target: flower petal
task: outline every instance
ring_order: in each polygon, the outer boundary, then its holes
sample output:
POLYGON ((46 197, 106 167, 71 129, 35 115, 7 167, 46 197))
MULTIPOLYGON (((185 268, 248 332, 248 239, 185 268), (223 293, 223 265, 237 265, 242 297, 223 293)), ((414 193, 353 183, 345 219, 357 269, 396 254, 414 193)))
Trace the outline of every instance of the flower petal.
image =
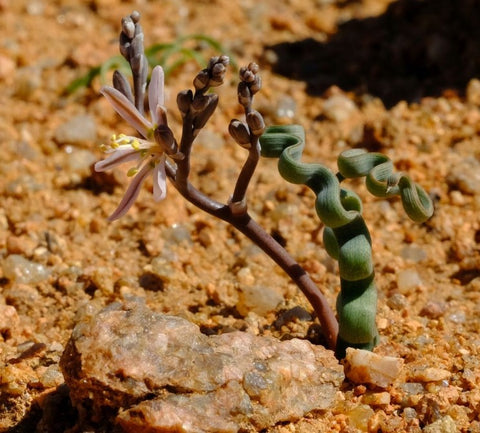
POLYGON ((164 106, 165 101, 164 90, 164 72, 162 66, 156 66, 152 71, 151 78, 148 89, 148 99, 150 112, 152 120, 155 124, 160 124, 159 120, 162 120, 157 118, 157 106, 164 106))
POLYGON ((132 148, 123 148, 116 150, 112 153, 105 159, 96 163, 94 167, 96 172, 101 172, 106 171, 112 169, 121 164, 131 161, 136 160, 141 158, 138 152, 132 148))
POLYGON ((133 204, 138 196, 142 185, 146 178, 153 170, 150 164, 145 164, 143 167, 133 178, 123 197, 116 210, 112 213, 108 219, 110 221, 118 219, 126 214, 133 204))
POLYGON ((107 99, 120 116, 124 119, 142 135, 143 137, 148 138, 148 134, 152 127, 152 125, 123 94, 114 88, 109 86, 103 86, 100 91, 107 99))
POLYGON ((166 187, 167 189, 166 180, 165 161, 165 157, 166 156, 162 155, 161 161, 157 163, 153 171, 153 195, 155 201, 159 201, 163 200, 166 196, 166 187))

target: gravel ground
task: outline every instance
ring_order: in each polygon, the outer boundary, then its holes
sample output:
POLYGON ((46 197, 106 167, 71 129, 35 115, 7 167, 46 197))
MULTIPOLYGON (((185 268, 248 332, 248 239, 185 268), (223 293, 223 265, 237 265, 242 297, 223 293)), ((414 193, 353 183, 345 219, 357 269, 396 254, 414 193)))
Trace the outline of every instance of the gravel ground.
MULTIPOLYGON (((92 164, 103 157, 99 145, 115 133, 132 133, 99 94, 100 79, 70 95, 64 90, 72 81, 116 54, 120 19, 135 9, 141 11, 146 46, 194 33, 205 34, 221 42, 239 66, 254 61, 260 65, 264 86, 254 103, 268 124, 300 123, 307 133, 306 161, 320 161, 335 170, 336 155, 349 146, 384 152, 428 191, 435 202, 435 216, 420 226, 408 220, 399 201, 373 199, 360 182, 349 182, 365 202, 364 215, 371 231, 379 299, 377 323, 382 337, 375 353, 403 358, 404 368, 392 385, 382 389, 345 380, 334 406, 270 428, 274 432, 480 432, 480 337, 480 80, 480 38, 473 1, 303 0, 281 1, 142 1, 94 0, 90 1, 0 0, 2 37, 0 51, 0 432, 64 432, 75 425, 79 413, 71 407, 58 362, 81 312, 140 295, 153 311, 186 317, 208 335, 239 330, 286 340, 295 337, 322 344, 319 326, 307 301, 285 274, 243 236, 184 201, 172 187, 163 203, 153 202, 148 181, 131 211, 119 221, 108 222, 129 181, 124 171, 95 174, 92 164)), ((339 289, 336 263, 325 253, 313 195, 304 187, 287 184, 279 177, 274 160, 262 160, 248 192, 250 213, 305 267, 333 306, 339 289)), ((215 199, 227 201, 246 153, 228 137, 228 120, 242 115, 236 99, 237 72, 233 66, 219 91, 219 108, 197 141, 192 162, 192 182, 215 199)), ((200 66, 190 61, 167 76, 166 87, 170 126, 179 134, 182 120, 175 106, 175 94, 188 87, 200 66)), ((217 53, 204 43, 196 44, 206 57, 217 53)))

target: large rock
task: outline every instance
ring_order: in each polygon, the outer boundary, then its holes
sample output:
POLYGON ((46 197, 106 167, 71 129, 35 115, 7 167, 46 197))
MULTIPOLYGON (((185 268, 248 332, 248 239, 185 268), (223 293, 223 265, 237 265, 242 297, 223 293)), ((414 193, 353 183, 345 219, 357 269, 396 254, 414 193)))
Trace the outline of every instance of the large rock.
POLYGON ((60 363, 73 404, 91 408, 97 416, 103 413, 118 413, 115 420, 127 432, 159 431, 208 432, 234 432, 246 427, 265 428, 281 421, 294 420, 315 409, 326 409, 335 403, 338 389, 344 379, 343 370, 330 351, 298 339, 281 342, 272 338, 256 336, 241 332, 206 337, 197 326, 181 318, 152 312, 138 299, 121 304, 115 303, 95 314, 86 315, 75 328, 60 363))

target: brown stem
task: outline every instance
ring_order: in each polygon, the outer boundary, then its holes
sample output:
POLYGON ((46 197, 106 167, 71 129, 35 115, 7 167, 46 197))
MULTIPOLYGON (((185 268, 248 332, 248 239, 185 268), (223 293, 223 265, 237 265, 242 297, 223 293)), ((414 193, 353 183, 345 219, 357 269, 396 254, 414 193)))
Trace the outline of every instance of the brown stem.
POLYGON ((228 206, 217 202, 207 197, 191 185, 188 181, 180 184, 176 182, 176 170, 171 165, 167 165, 167 175, 176 189, 191 203, 213 216, 219 218, 233 226, 258 246, 278 265, 286 272, 308 299, 318 317, 329 349, 335 350, 338 331, 338 322, 324 295, 302 267, 289 255, 287 251, 266 232, 246 211, 240 215, 234 215, 228 206))
POLYGON ((248 158, 244 164, 237 180, 233 194, 231 200, 232 203, 243 202, 245 199, 247 189, 251 179, 253 175, 257 165, 260 157, 260 146, 259 142, 258 137, 254 137, 254 139, 248 154, 248 158))

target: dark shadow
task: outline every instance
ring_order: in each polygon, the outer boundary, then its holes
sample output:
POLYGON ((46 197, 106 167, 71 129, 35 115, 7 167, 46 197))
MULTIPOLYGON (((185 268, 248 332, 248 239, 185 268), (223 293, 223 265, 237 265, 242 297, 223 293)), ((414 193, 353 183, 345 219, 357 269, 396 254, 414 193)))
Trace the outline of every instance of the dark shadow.
POLYGON ((110 195, 114 193, 115 186, 121 185, 120 184, 112 173, 102 172, 96 172, 92 166, 90 175, 86 176, 79 182, 70 184, 64 187, 65 190, 74 190, 83 189, 91 191, 94 195, 98 195, 104 192, 110 195))
POLYGON ((475 0, 398 0, 390 5, 384 14, 378 17, 349 21, 339 26, 338 31, 325 43, 310 39, 294 42, 288 42, 266 47, 267 50, 273 50, 278 60, 273 67, 274 72, 296 80, 306 81, 308 92, 313 95, 319 95, 334 84, 345 90, 371 94, 381 98, 386 106, 390 107, 402 99, 411 102, 418 101, 421 97, 441 95, 445 90, 450 89, 462 94, 469 79, 480 75, 480 4, 475 0))
POLYGON ((56 390, 43 397, 41 406, 35 401, 29 410, 18 424, 6 430, 6 433, 21 433, 48 432, 57 433, 68 431, 75 423, 77 419, 77 411, 72 406, 70 401, 68 388, 64 385, 60 385, 56 390))
POLYGON ((145 290, 153 292, 162 292, 164 289, 164 283, 161 278, 153 273, 147 272, 139 276, 139 285, 145 290))

